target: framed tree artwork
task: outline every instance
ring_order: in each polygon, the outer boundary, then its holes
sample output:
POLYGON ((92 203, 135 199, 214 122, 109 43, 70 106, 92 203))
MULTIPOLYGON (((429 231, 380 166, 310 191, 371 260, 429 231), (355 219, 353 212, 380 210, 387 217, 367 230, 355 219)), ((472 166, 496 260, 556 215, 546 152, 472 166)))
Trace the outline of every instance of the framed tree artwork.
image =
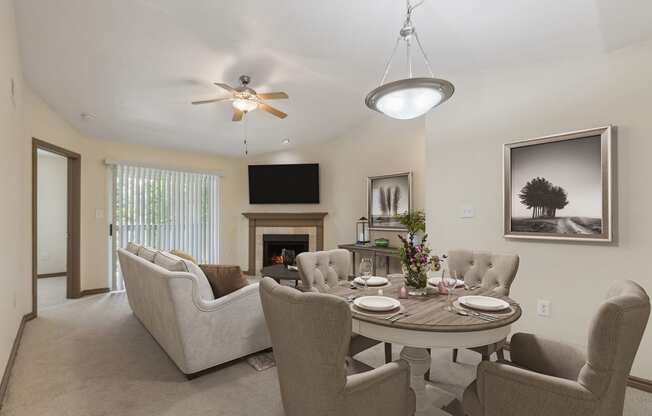
POLYGON ((612 154, 611 150, 612 126, 598 128, 514 142, 504 145, 504 236, 510 238, 546 239, 612 242, 612 154))
POLYGON ((367 188, 367 201, 369 224, 369 230, 402 230, 406 228, 398 221, 398 215, 410 211, 412 207, 412 173, 409 172, 395 174, 369 177, 367 188))

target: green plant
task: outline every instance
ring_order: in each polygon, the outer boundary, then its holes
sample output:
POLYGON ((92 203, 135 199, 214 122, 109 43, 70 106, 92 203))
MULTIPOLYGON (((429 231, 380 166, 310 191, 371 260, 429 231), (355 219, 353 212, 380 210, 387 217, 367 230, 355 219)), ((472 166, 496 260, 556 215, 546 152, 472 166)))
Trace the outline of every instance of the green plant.
POLYGON ((405 226, 411 238, 418 232, 425 232, 425 212, 422 210, 412 210, 398 215, 398 219, 401 224, 405 226))

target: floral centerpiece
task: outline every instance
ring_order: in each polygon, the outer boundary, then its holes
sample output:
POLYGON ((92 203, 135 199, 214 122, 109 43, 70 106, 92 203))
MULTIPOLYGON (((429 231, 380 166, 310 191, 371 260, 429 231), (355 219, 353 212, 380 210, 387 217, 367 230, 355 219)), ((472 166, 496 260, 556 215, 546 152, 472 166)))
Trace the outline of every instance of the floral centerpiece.
POLYGON ((415 243, 415 235, 420 232, 425 232, 425 213, 419 210, 404 213, 399 216, 399 220, 406 228, 408 232, 407 237, 400 235, 398 236, 403 243, 399 251, 400 258, 405 277, 406 285, 412 289, 414 294, 424 294, 427 286, 427 272, 431 270, 439 270, 440 266, 440 260, 438 256, 431 255, 431 251, 427 244, 427 234, 424 234, 419 243, 415 243))

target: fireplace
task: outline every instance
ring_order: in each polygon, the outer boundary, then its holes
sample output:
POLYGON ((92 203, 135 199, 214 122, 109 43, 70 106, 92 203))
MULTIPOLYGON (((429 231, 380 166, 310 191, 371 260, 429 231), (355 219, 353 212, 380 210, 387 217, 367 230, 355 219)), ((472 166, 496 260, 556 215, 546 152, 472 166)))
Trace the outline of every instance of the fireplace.
POLYGON ((263 234, 263 267, 276 264, 282 264, 283 260, 281 254, 283 249, 292 250, 294 251, 296 255, 303 252, 309 251, 309 234, 263 234))

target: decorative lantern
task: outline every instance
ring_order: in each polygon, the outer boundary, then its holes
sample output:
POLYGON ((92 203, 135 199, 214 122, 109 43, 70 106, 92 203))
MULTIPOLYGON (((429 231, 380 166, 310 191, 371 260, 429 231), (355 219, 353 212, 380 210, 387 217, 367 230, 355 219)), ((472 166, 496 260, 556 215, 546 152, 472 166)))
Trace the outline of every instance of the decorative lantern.
POLYGON ((366 244, 370 242, 369 235, 369 223, 367 218, 361 217, 356 223, 356 244, 366 244))

